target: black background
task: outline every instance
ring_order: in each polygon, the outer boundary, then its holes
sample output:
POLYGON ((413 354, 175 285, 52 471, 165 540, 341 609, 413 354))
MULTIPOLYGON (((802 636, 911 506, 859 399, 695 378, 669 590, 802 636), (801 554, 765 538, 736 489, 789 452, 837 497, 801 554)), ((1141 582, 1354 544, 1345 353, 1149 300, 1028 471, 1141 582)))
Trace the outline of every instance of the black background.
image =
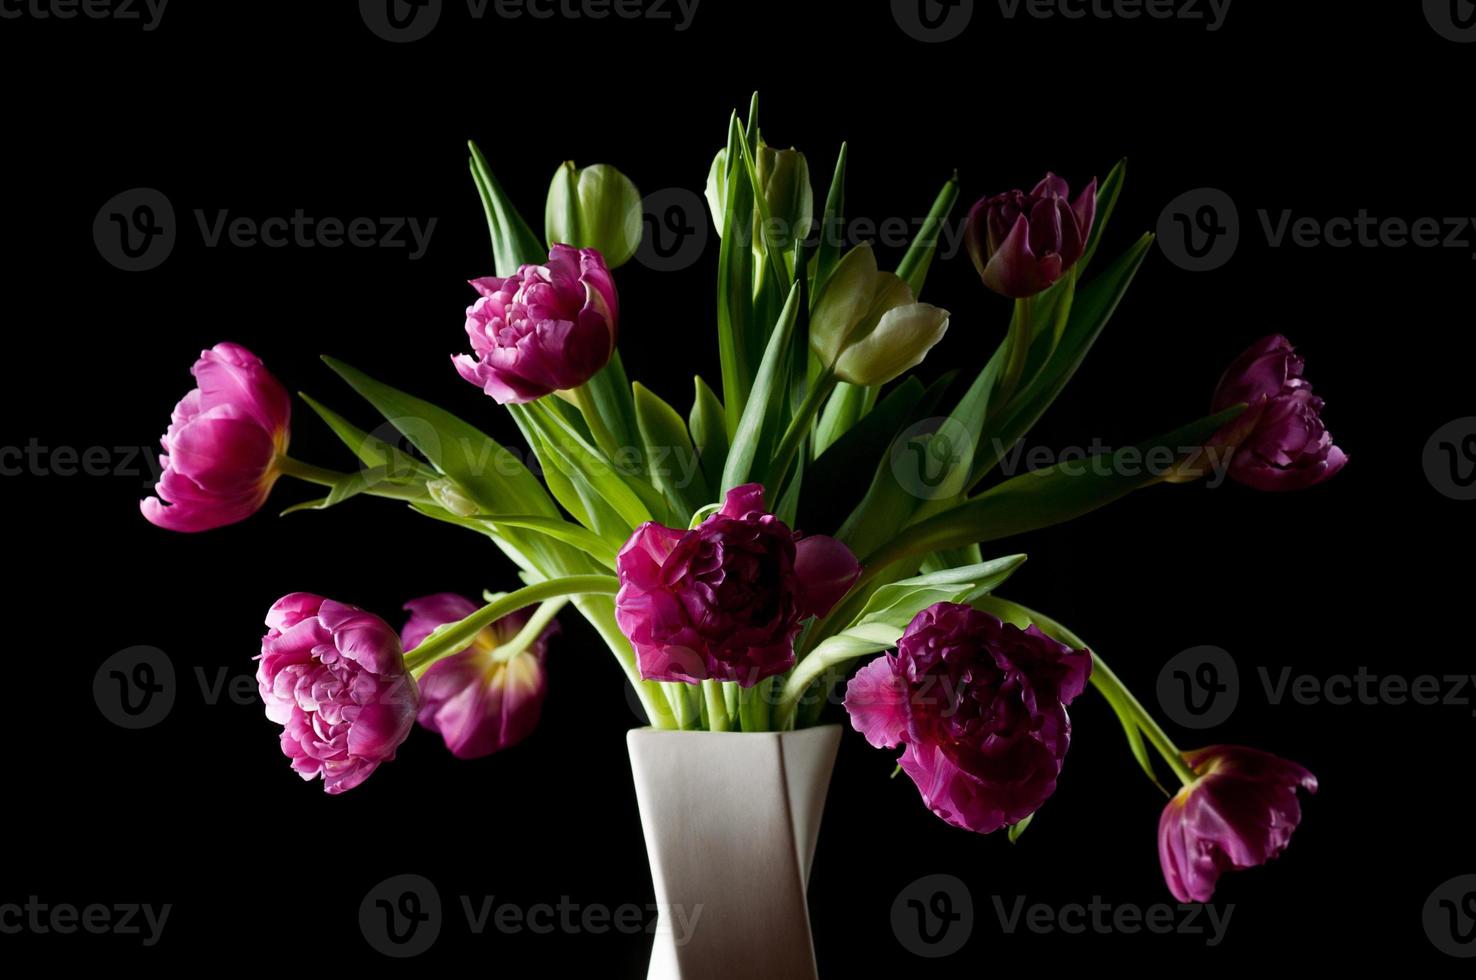
MULTIPOLYGON (((998 546, 1032 555, 1006 593, 1072 624, 1151 706, 1158 667, 1184 648, 1215 643, 1237 656, 1246 685, 1236 714, 1207 740, 1253 744, 1306 764, 1323 782, 1288 853, 1265 868, 1224 877, 1215 902, 1236 907, 1223 945, 1192 936, 1002 934, 991 901, 1169 903, 1154 849, 1161 794, 1139 773, 1105 704, 1089 693, 1072 709, 1076 736, 1058 792, 1018 844, 950 829, 929 815, 889 759, 846 732, 811 881, 813 927, 822 974, 942 973, 1136 962, 1201 970, 1282 960, 1345 966, 1388 955, 1425 970, 1453 967, 1424 937, 1419 909, 1437 884, 1476 869, 1468 803, 1473 712, 1467 707, 1267 705, 1253 668, 1413 674, 1469 671, 1469 506, 1438 495, 1422 473, 1421 450, 1434 429, 1470 410, 1470 249, 1269 248, 1255 212, 1403 217, 1476 215, 1469 177, 1470 49, 1436 35, 1416 4, 1236 3, 1219 32, 1182 22, 1005 19, 983 2, 962 38, 940 45, 910 40, 884 5, 704 1, 689 31, 644 21, 471 21, 454 1, 429 39, 393 46, 367 31, 354 4, 172 3, 156 32, 119 22, 0 20, 6 104, 6 445, 153 446, 201 348, 231 338, 258 353, 290 389, 307 391, 370 428, 378 421, 315 357, 329 352, 518 443, 506 413, 452 373, 471 276, 490 273, 484 220, 465 166, 465 139, 475 138, 536 228, 551 172, 562 159, 617 164, 645 191, 701 187, 731 111, 760 89, 765 137, 806 150, 821 196, 840 140, 850 140, 849 214, 919 217, 955 167, 969 201, 1056 170, 1077 185, 1129 156, 1128 186, 1103 248, 1121 252, 1183 190, 1219 187, 1240 207, 1243 240, 1228 266, 1191 275, 1155 251, 1077 380, 1029 440, 1032 446, 1126 445, 1202 414, 1222 367, 1255 337, 1280 330, 1302 347, 1332 429, 1353 460, 1338 479, 1306 493, 1265 496, 1237 486, 1156 487, 1076 523, 998 546), (427 256, 409 262, 404 249, 204 248, 192 212, 438 218, 427 256), (106 264, 92 241, 92 218, 112 195, 136 186, 163 190, 179 215, 180 241, 160 269, 131 275, 106 264), (976 903, 972 940, 949 960, 915 959, 892 934, 890 903, 908 882, 941 871, 964 879, 976 903)), ((205 703, 193 672, 250 674, 265 609, 287 591, 315 590, 398 620, 407 597, 511 586, 511 568, 485 541, 367 499, 321 514, 271 516, 311 491, 284 480, 264 514, 205 536, 166 534, 138 516, 145 478, 30 475, 3 480, 11 596, 2 901, 173 903, 159 946, 120 936, 0 936, 0 945, 63 959, 386 968, 358 934, 357 907, 366 890, 392 873, 423 873, 439 887, 449 919, 423 966, 465 960, 502 976, 596 965, 601 976, 643 976, 647 936, 467 934, 455 897, 611 906, 652 901, 623 735, 635 723, 617 669, 593 633, 570 615, 550 657, 552 693, 537 735, 499 757, 461 764, 421 730, 364 786, 336 799, 291 774, 258 704, 205 703), (182 684, 172 715, 144 732, 112 727, 92 703, 92 674, 107 655, 139 643, 166 650, 182 684)), ((622 350, 629 372, 686 411, 694 371, 716 383, 713 235, 699 264, 677 274, 622 268, 622 350)), ((961 255, 937 265, 925 297, 954 311, 951 333, 923 370, 982 365, 1008 315, 961 255)), ((299 402, 293 455, 347 468, 345 452, 299 402)))

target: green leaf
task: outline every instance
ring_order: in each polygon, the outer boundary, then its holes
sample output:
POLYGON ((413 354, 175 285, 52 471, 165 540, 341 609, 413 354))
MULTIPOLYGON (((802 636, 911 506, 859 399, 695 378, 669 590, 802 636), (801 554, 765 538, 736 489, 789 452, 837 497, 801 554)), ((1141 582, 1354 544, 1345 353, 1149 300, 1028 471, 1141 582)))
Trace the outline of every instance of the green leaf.
MULTIPOLYGON (((904 484, 898 475, 910 473, 903 465, 923 465, 916 452, 903 452, 897 441, 903 438, 917 440, 925 452, 932 442, 924 439, 909 427, 893 435, 887 447, 873 466, 873 477, 862 500, 850 513, 837 535, 862 561, 904 527, 922 502, 915 491, 932 481, 920 479, 913 473, 904 484)), ((912 416, 913 421, 933 410, 953 376, 945 375, 928 388, 921 403, 912 416)))
POLYGON ((1114 211, 1121 193, 1125 179, 1127 160, 1123 157, 1111 170, 1098 188, 1095 218, 1083 256, 1077 265, 1078 272, 1084 272, 1095 254, 1107 225, 1114 211))
POLYGON ((522 513, 554 516, 558 514, 546 491, 517 456, 477 429, 440 408, 373 379, 347 364, 326 356, 323 361, 378 410, 431 462, 438 472, 453 479, 486 513, 522 513))
POLYGON ((840 259, 844 243, 841 228, 845 203, 845 183, 848 149, 846 142, 841 144, 833 176, 827 197, 813 267, 812 299, 820 293, 840 259))
POLYGON ((309 510, 322 510, 327 509, 366 492, 389 486, 404 487, 412 486, 414 482, 405 480, 384 467, 376 467, 371 469, 345 474, 331 487, 326 497, 297 504, 282 510, 281 516, 309 510))
POLYGON ((735 433, 752 384, 762 344, 758 338, 754 310, 754 258, 750 240, 752 234, 753 194, 751 185, 744 175, 740 150, 744 137, 738 116, 735 112, 730 119, 726 151, 726 204, 719 256, 718 287, 718 334, 724 404, 729 435, 735 433))
POLYGON ((603 421, 620 447, 639 447, 641 443, 631 387, 619 351, 615 350, 607 365, 588 382, 585 387, 591 395, 603 421))
POLYGON ((595 494, 612 508, 621 518, 627 534, 641 524, 655 518, 647 504, 629 481, 559 413, 541 400, 528 404, 525 417, 537 432, 545 450, 559 463, 562 470, 574 483, 595 494))
POLYGON ((783 397, 784 359, 799 313, 799 285, 795 284, 770 338, 733 438, 724 468, 721 493, 748 482, 753 472, 755 460, 773 443, 776 431, 784 420, 770 410, 776 398, 783 397))
POLYGON ((1141 488, 1158 482, 1161 474, 1147 464, 1150 455, 1170 458, 1200 446, 1243 411, 1243 404, 1195 422, 1132 448, 1119 450, 1109 458, 1093 457, 1088 461, 1066 461, 1049 468, 1019 475, 968 501, 907 528, 867 562, 869 568, 881 568, 893 562, 939 550, 995 540, 1073 520, 1141 488))
POLYGON ((590 555, 603 565, 614 568, 618 547, 588 529, 561 519, 526 515, 477 515, 472 519, 483 521, 500 529, 508 527, 531 530, 558 540, 590 555))
POLYGON ((1006 406, 1006 417, 997 424, 991 422, 987 439, 975 455, 970 488, 975 487, 999 461, 1004 452, 1029 431, 1060 394, 1080 366, 1121 300, 1152 244, 1153 235, 1144 236, 1100 276, 1076 290, 1067 325, 1057 349, 1028 387, 1006 406))
POLYGON ((872 594, 858 616, 846 630, 858 625, 883 624, 901 630, 921 611, 938 602, 967 603, 990 592, 1010 577, 1026 561, 1027 555, 1016 554, 973 565, 947 569, 883 585, 872 594))
POLYGON ((897 275, 907 283, 916 298, 920 296, 937 249, 938 242, 944 225, 958 198, 960 187, 956 172, 944 186, 937 197, 922 227, 910 246, 897 270, 897 275))
POLYGON ((432 479, 437 475, 432 469, 394 446, 358 428, 338 414, 304 393, 298 394, 359 459, 364 464, 370 467, 381 467, 398 476, 432 479))
POLYGON ((1035 817, 1035 813, 1031 813, 1021 820, 1009 826, 1007 833, 1010 843, 1016 843, 1021 835, 1026 831, 1035 817))
POLYGON ((693 405, 689 418, 690 431, 701 461, 702 470, 709 488, 717 484, 721 478, 729 448, 728 435, 723 406, 717 396, 700 376, 694 376, 695 393, 693 405))
POLYGON ((712 500, 713 495, 701 472, 698 455, 682 418, 669 404, 639 383, 634 383, 633 390, 635 409, 646 455, 648 471, 655 485, 673 505, 675 526, 684 526, 695 510, 712 500))
POLYGON ((469 142, 471 157, 470 168, 485 210, 491 239, 496 275, 503 277, 513 275, 522 264, 543 262, 548 252, 506 195, 494 176, 484 156, 475 142, 469 142))

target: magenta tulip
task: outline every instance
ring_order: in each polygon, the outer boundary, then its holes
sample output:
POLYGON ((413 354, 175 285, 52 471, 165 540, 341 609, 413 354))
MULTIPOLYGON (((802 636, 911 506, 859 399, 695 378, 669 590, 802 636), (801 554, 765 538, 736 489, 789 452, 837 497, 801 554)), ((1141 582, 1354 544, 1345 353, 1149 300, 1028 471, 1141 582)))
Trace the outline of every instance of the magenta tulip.
POLYGON ((1303 378, 1304 361, 1285 337, 1273 334, 1258 341, 1230 366, 1218 385, 1211 408, 1217 412, 1244 403, 1248 410, 1212 438, 1210 446, 1231 449, 1229 472, 1235 480, 1259 490, 1274 491, 1305 489, 1331 477, 1345 466, 1349 457, 1335 444, 1320 417, 1324 402, 1314 395, 1310 383, 1303 378))
MULTIPOLYGON (((510 614, 484 629, 466 648, 435 662, 420 678, 421 707, 417 718, 421 726, 440 735, 451 753, 462 760, 484 757, 522 741, 537 727, 546 691, 545 657, 548 639, 559 629, 553 621, 525 649, 506 659, 498 652, 525 627, 534 610, 530 608, 510 614)), ((462 620, 480 608, 472 600, 447 592, 410 601, 404 606, 411 614, 400 636, 407 652, 420 645, 438 626, 462 620)))
POLYGON ((242 521, 263 507, 279 474, 277 458, 286 452, 289 440, 290 398, 285 390, 255 355, 237 344, 223 343, 203 352, 191 371, 199 384, 176 405, 169 428, 163 437, 162 472, 153 496, 140 501, 143 515, 153 524, 171 530, 189 532, 203 531, 242 521))
POLYGON ((1050 172, 1030 193, 1015 190, 979 200, 971 210, 966 223, 966 244, 975 265, 988 288, 1008 297, 1018 299, 1034 296, 1058 281, 1084 254, 1095 217, 1097 186, 1095 179, 1070 203, 1068 184, 1050 172))
POLYGON ((307 593, 294 593, 275 602, 267 616, 268 631, 263 640, 257 673, 259 692, 270 720, 283 726, 280 746, 304 780, 321 777, 328 794, 339 794, 360 784, 383 762, 392 760, 413 726, 418 702, 417 686, 405 667, 399 638, 386 622, 357 608, 307 593))
POLYGON ((1237 746, 1215 746, 1184 754, 1187 762, 1199 778, 1185 787, 1166 805, 1160 820, 1158 838, 1161 866, 1170 891, 1182 902, 1208 902, 1212 896, 1218 879, 1223 872, 1262 865, 1285 849, 1302 816, 1296 789, 1315 793, 1319 785, 1313 774, 1298 765, 1259 750, 1237 746))
POLYGON ((918 788, 926 805, 949 825, 987 834, 1028 817, 1052 795, 1071 739, 1067 705, 1084 690, 1092 668, 1090 652, 1068 648, 1032 626, 1023 630, 969 606, 940 602, 917 614, 898 641, 896 653, 875 658, 851 678, 844 703, 853 725, 875 748, 905 747, 899 763, 918 788))
POLYGON ((734 680, 745 688, 794 664, 793 641, 805 618, 825 614, 846 594, 861 572, 853 553, 835 539, 823 536, 799 537, 765 508, 762 485, 750 484, 729 491, 723 507, 695 529, 684 531, 649 522, 639 527, 619 553, 617 563, 621 586, 616 598, 616 621, 636 651, 641 674, 645 679, 692 682, 707 679, 734 680))
POLYGON ((499 402, 515 404, 532 401, 558 390, 569 390, 585 384, 608 363, 614 350, 618 319, 618 299, 611 274, 599 251, 554 244, 545 265, 524 265, 511 278, 481 278, 470 283, 483 297, 467 310, 466 328, 474 353, 452 357, 459 374, 499 402))

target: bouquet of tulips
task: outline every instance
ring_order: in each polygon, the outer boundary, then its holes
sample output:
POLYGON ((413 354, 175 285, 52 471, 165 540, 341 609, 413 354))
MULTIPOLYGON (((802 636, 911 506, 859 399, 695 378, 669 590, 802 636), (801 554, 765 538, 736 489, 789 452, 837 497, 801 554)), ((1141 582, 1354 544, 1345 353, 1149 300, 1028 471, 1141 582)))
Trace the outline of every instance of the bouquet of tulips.
MULTIPOLYGON (((1097 253, 1125 180, 1122 163, 1072 196, 1061 177, 979 200, 967 215, 966 244, 986 287, 1014 301, 999 347, 954 391, 952 374, 929 386, 910 374, 948 330, 949 312, 921 300, 942 228, 960 196, 957 178, 947 181, 897 269, 882 270, 869 243, 850 248, 811 229, 837 227, 846 207, 846 150, 842 146, 823 200, 814 195, 805 155, 764 143, 753 105, 746 120, 734 113, 705 190, 720 237, 715 324, 722 375, 714 386, 699 377, 686 414, 625 374, 616 341, 621 312, 614 271, 634 256, 643 234, 642 199, 629 178, 608 165, 559 167, 548 193, 542 238, 521 217, 473 143, 470 168, 489 222, 495 275, 477 279, 465 326, 471 350, 452 359, 456 372, 510 412, 541 472, 470 423, 331 358, 326 363, 389 423, 368 432, 318 401, 303 398, 358 459, 344 472, 288 456, 290 397, 256 356, 235 344, 205 350, 164 439, 163 476, 142 514, 160 528, 196 532, 247 519, 284 475, 324 487, 326 495, 290 509, 329 508, 363 495, 389 499, 486 539, 517 568, 523 587, 476 602, 452 592, 411 600, 403 629, 346 603, 298 592, 272 605, 259 659, 259 691, 295 771, 335 794, 354 788, 394 754, 418 720, 460 758, 484 757, 519 741, 536 725, 545 690, 544 656, 560 610, 571 604, 605 641, 655 728, 741 732, 814 726, 841 683, 851 723, 876 748, 901 749, 900 764, 934 814, 960 829, 1018 835, 1053 792, 1071 740, 1067 707, 1091 685, 1118 715, 1133 757, 1156 783, 1155 753, 1180 783, 1159 822, 1160 858, 1169 887, 1180 900, 1206 901, 1222 871, 1260 864, 1284 848, 1300 817, 1297 788, 1317 788, 1306 769, 1255 749, 1227 745, 1182 752, 1093 650, 1065 625, 997 595, 1024 555, 985 556, 982 545, 1071 519, 1154 483, 1191 481, 1214 469, 1261 490, 1304 488, 1334 475, 1347 460, 1326 431, 1299 356, 1279 335, 1258 341, 1224 373, 1207 416, 1087 467, 1068 463, 999 480, 1001 453, 1031 430, 1081 365, 1150 248, 1147 234, 1110 262, 1097 253), (800 513, 819 514, 832 536, 795 531, 800 513), (1147 473, 1124 455, 1166 463, 1147 473)), ((640 326, 625 325, 626 342, 651 342, 640 326)))

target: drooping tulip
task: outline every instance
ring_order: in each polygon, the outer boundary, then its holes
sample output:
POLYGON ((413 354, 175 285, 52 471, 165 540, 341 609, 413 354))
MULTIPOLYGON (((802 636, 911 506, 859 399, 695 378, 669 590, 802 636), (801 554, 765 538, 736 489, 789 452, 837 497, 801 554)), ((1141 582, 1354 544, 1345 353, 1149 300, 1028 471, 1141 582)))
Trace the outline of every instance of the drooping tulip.
POLYGON ((1215 746, 1186 753, 1184 758, 1199 778, 1182 788, 1166 805, 1159 822, 1158 843, 1162 870, 1171 893, 1182 902, 1208 902, 1212 896, 1218 879, 1224 872, 1262 865, 1285 849, 1302 816, 1296 790, 1316 793, 1318 780, 1303 767, 1256 749, 1237 746, 1215 746))
POLYGON ((1033 297, 1059 280, 1084 254, 1095 217, 1097 189, 1095 178, 1073 201, 1069 201, 1069 186, 1065 180, 1050 173, 1028 193, 1016 190, 981 199, 972 207, 966 223, 966 244, 974 264, 988 288, 1012 299, 1033 297))
POLYGON ((417 684, 405 668, 399 637, 385 621, 361 609, 308 593, 295 593, 278 600, 268 612, 257 672, 258 689, 270 720, 284 727, 279 741, 294 770, 306 780, 322 777, 326 793, 339 794, 360 785, 381 763, 392 760, 413 726, 418 704, 417 684))
POLYGON ((731 680, 747 687, 794 664, 794 640, 804 618, 826 614, 846 594, 861 572, 856 559, 842 543, 825 536, 799 537, 765 507, 762 486, 751 483, 729 491, 723 507, 694 529, 684 531, 649 522, 639 527, 619 553, 617 563, 621 586, 616 598, 616 621, 636 651, 642 678, 668 681, 731 680))
POLYGON ((474 353, 453 356, 453 362, 460 375, 502 404, 526 403, 556 391, 578 388, 606 366, 614 351, 618 320, 618 300, 612 276, 599 251, 555 244, 545 265, 524 265, 511 278, 481 278, 470 282, 482 297, 467 310, 466 328, 474 353))
POLYGON ((1303 377, 1304 361, 1285 337, 1273 334, 1256 342, 1229 366, 1216 389, 1212 407, 1216 412, 1244 403, 1248 409, 1211 439, 1210 446, 1230 449, 1229 474, 1238 481, 1259 490, 1274 491, 1305 489, 1332 477, 1345 466, 1349 457, 1334 443, 1320 416, 1324 401, 1313 394, 1311 384, 1303 377))
POLYGON ((1033 625, 1024 630, 969 606, 944 602, 925 608, 908 624, 893 655, 881 655, 864 666, 850 681, 844 703, 854 727, 876 748, 905 746, 899 764, 916 785, 926 805, 948 824, 981 833, 991 832, 1027 818, 1053 794, 1070 739, 1070 721, 1065 707, 1085 688, 1091 669, 1091 656, 1048 637, 1033 625))
MULTIPOLYGON (((528 608, 504 617, 481 631, 468 647, 435 662, 420 678, 421 707, 417 718, 421 726, 440 735, 453 755, 464 760, 484 757, 522 741, 537 727, 546 691, 545 658, 548 640, 558 629, 557 622, 551 622, 527 646, 508 658, 500 652, 526 626, 534 609, 528 608)), ((479 609, 476 603, 459 595, 444 593, 409 601, 404 608, 411 613, 400 636, 407 652, 419 646, 437 627, 464 619, 479 609)))
POLYGON ((285 389, 250 351, 234 343, 223 343, 203 352, 191 371, 199 384, 176 405, 169 428, 162 438, 161 475, 155 489, 156 496, 141 500, 142 515, 153 524, 170 530, 192 532, 208 530, 243 521, 262 507, 280 473, 277 462, 289 443, 290 399, 285 389))

